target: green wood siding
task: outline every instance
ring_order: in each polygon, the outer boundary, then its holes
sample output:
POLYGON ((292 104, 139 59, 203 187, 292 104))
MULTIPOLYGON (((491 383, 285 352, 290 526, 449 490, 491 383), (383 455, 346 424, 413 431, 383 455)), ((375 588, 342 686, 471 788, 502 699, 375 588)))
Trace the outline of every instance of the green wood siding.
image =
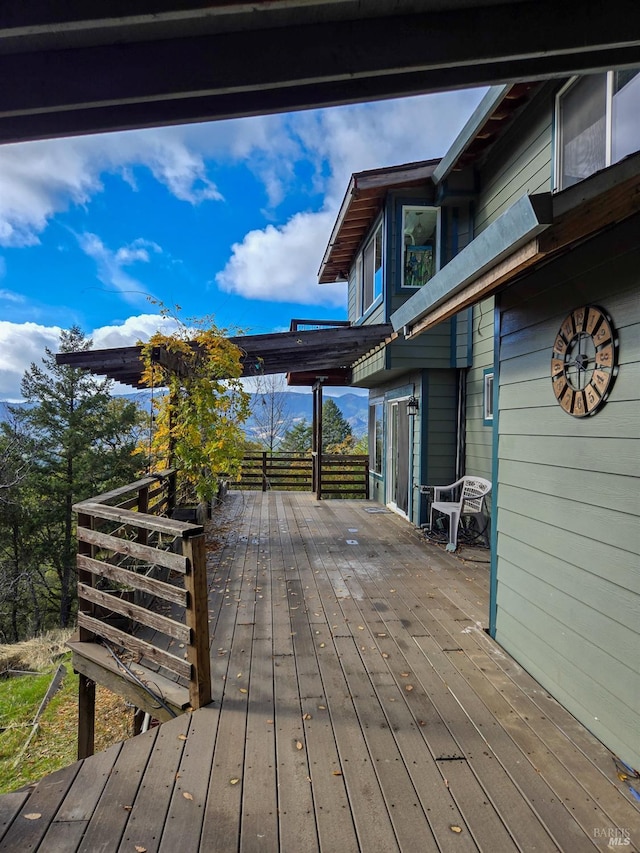
POLYGON ((546 86, 529 107, 526 113, 504 136, 492 150, 489 158, 480 171, 480 189, 474 233, 478 234, 524 194, 532 194, 551 190, 551 140, 552 92, 546 86))
POLYGON ((466 394, 466 439, 465 470, 467 474, 484 477, 491 480, 492 474, 492 427, 484 424, 484 370, 493 366, 494 350, 493 338, 494 334, 494 310, 495 302, 492 297, 473 307, 472 331, 473 337, 473 363, 467 374, 466 394))
POLYGON ((640 766, 640 624, 636 616, 640 610, 640 492, 637 479, 640 471, 640 215, 589 242, 500 295, 501 314, 497 534, 497 640, 562 703, 615 752, 633 766, 640 766), (568 312, 584 303, 598 304, 609 313, 619 334, 619 372, 609 402, 591 418, 576 419, 564 413, 554 398, 549 375, 552 340, 568 312))
POLYGON ((429 485, 445 485, 455 480, 457 399, 457 372, 452 369, 447 370, 431 370, 426 373, 423 393, 424 397, 422 409, 426 422, 423 437, 422 482, 429 485))

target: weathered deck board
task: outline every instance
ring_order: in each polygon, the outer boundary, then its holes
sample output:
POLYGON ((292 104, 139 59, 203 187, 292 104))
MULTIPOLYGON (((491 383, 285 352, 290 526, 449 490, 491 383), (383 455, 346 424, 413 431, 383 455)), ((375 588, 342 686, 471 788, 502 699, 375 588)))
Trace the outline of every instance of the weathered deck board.
POLYGON ((115 853, 140 847, 163 853, 211 853, 217 851, 323 853, 521 851, 605 851, 610 833, 631 834, 628 850, 638 849, 640 812, 616 774, 611 755, 487 636, 488 565, 460 559, 424 542, 416 531, 392 512, 366 513, 374 504, 357 501, 316 502, 308 493, 233 493, 208 535, 209 605, 213 704, 47 778, 30 791, 0 798, 0 851, 115 853))

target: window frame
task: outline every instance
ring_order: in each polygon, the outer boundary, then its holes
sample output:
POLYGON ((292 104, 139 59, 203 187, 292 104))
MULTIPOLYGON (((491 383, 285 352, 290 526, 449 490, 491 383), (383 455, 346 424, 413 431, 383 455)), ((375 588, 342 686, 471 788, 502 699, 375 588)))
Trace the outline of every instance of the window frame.
MULTIPOLYGON (((555 96, 554 111, 554 137, 553 154, 554 158, 553 179, 554 192, 560 192, 569 187, 562 186, 563 166, 564 157, 563 152, 562 101, 579 82, 585 79, 585 75, 575 75, 566 82, 558 91, 555 96)), ((615 77, 616 69, 610 69, 593 76, 606 75, 605 84, 604 122, 605 126, 605 145, 604 156, 605 164, 603 168, 607 168, 623 159, 626 155, 613 160, 614 142, 614 98, 617 93, 614 92, 615 77)), ((587 176, 568 186, 573 186, 591 176, 587 176)), ((640 67, 631 69, 640 74, 640 67)))
POLYGON ((349 284, 355 288, 355 320, 362 320, 383 301, 385 286, 385 274, 386 262, 384 217, 380 216, 370 230, 366 239, 362 244, 355 257, 349 276, 349 284), (368 283, 365 279, 367 274, 366 256, 369 251, 373 251, 373 262, 371 268, 370 291, 366 287, 368 283), (372 298, 367 304, 367 294, 372 298), (376 267, 378 256, 380 264, 376 267))
POLYGON ((483 425, 492 427, 494 419, 494 382, 495 372, 493 367, 483 370, 483 425))
MULTIPOLYGON (((399 273, 399 285, 397 289, 401 292, 416 292, 427 285, 440 269, 441 214, 443 210, 437 205, 402 200, 399 205, 398 245, 400 246, 399 273), (405 221, 405 211, 413 211, 416 210, 430 210, 436 212, 436 223, 433 238, 433 273, 422 285, 405 285, 405 258, 407 246, 404 241, 405 221)), ((420 245, 414 248, 422 248, 420 245)))

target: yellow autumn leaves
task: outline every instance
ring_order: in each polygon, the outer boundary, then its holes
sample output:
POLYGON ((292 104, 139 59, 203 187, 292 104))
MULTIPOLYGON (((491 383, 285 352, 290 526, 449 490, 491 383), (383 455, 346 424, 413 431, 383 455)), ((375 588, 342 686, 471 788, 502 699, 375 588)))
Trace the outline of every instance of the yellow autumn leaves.
MULTIPOLYGON (((233 475, 239 468, 243 450, 244 436, 241 426, 249 415, 249 396, 244 390, 240 381, 242 373, 241 350, 225 337, 225 331, 217 328, 210 318, 187 323, 177 320, 178 328, 173 334, 155 333, 141 349, 144 366, 143 381, 148 388, 167 388, 167 393, 154 396, 154 427, 151 440, 152 471, 176 466, 185 481, 190 484, 199 500, 207 500, 215 495, 219 474, 233 475)), ((170 312, 164 309, 160 312, 166 317, 170 312)))

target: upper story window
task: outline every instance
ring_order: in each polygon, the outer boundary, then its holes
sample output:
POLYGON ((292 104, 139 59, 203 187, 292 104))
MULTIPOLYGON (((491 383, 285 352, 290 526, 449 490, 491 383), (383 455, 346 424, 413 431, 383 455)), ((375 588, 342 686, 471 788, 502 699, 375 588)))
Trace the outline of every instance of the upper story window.
POLYGON ((383 227, 381 221, 376 227, 363 249, 357 256, 350 273, 349 283, 355 294, 355 302, 356 316, 360 317, 367 313, 368 309, 382 296, 383 288, 383 227))
POLYGON ((405 288, 414 288, 423 286, 431 279, 437 270, 438 264, 438 234, 439 208, 403 205, 402 210, 402 226, 403 244, 402 277, 401 286, 405 288))
POLYGON ((564 189, 575 184, 601 169, 614 163, 640 148, 640 68, 585 76, 571 81, 558 93, 556 107, 556 171, 555 184, 557 189, 564 189))

